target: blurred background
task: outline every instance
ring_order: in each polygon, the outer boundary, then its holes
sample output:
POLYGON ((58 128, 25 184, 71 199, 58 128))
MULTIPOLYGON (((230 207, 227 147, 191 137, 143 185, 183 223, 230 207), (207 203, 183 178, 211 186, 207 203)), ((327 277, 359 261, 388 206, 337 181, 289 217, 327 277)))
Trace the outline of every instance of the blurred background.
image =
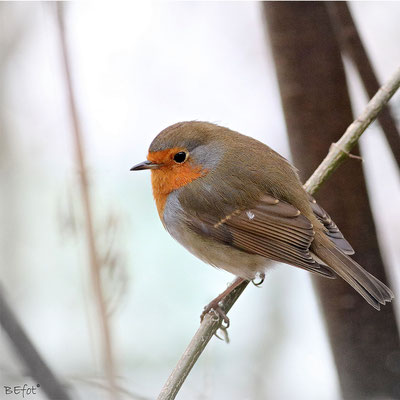
MULTIPOLYGON (((198 327, 202 307, 223 290, 233 277, 200 262, 174 241, 161 226, 152 197, 149 172, 129 173, 129 167, 145 159, 150 142, 161 129, 181 120, 202 120, 214 122, 261 140, 290 159, 277 82, 259 2, 73 2, 64 4, 65 34, 88 181, 100 277, 110 336, 110 343, 120 398, 154 399, 198 327)), ((87 221, 81 195, 82 176, 76 155, 77 149, 71 113, 55 3, 0 3, 0 257, 1 289, 16 316, 42 357, 68 389, 73 399, 109 399, 104 368, 105 348, 87 242, 87 221)), ((179 399, 339 399, 338 378, 308 273, 282 264, 269 273, 261 289, 249 286, 230 313, 229 344, 213 338, 178 395, 179 399)), ((361 139, 365 170, 381 248, 395 293, 399 288, 400 246, 400 193, 397 170, 381 132, 375 123, 361 139)), ((381 80, 385 82, 399 65, 400 2, 357 2, 349 4, 365 45, 381 80)), ((4 395, 3 385, 35 384, 3 332, 0 338, 0 399, 4 395)), ((362 110, 368 99, 352 67, 346 63, 355 114, 362 110)), ((400 100, 398 95, 391 100, 398 122, 400 100)), ((40 390, 34 399, 47 398, 40 390)))

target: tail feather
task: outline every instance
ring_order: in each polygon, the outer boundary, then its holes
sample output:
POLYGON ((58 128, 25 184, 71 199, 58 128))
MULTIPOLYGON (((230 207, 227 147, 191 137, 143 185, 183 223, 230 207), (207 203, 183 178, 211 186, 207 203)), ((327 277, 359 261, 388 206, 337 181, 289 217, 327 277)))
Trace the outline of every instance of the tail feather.
POLYGON ((394 294, 389 287, 387 287, 384 283, 380 281, 374 276, 368 272, 367 273, 372 280, 373 280, 375 284, 381 292, 382 295, 385 301, 385 302, 389 302, 394 298, 394 294))
POLYGON ((394 297, 393 292, 384 284, 368 272, 363 269, 359 264, 346 255, 339 249, 333 246, 319 245, 315 252, 333 271, 347 282, 370 304, 376 309, 380 311, 380 305, 391 301, 394 297))

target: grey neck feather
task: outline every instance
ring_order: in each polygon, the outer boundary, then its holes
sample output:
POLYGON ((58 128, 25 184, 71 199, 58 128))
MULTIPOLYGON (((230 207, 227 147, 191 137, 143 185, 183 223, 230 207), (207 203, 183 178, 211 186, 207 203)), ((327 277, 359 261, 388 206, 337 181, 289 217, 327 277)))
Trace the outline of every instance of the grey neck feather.
POLYGON ((217 166, 223 155, 223 150, 221 146, 217 143, 213 143, 211 144, 199 145, 190 152, 190 157, 195 165, 200 165, 204 168, 209 170, 213 169, 217 166))

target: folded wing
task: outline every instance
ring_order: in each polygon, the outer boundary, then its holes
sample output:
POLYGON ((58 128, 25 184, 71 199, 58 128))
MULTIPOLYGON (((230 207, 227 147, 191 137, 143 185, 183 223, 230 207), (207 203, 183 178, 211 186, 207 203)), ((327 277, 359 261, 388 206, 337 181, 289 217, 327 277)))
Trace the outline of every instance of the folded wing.
POLYGON ((309 249, 314 237, 313 224, 293 206, 287 203, 280 201, 269 195, 264 195, 252 209, 237 210, 219 220, 207 214, 200 214, 189 222, 193 229, 200 233, 206 234, 219 241, 252 254, 257 254, 266 258, 299 267, 331 278, 335 277, 331 270, 320 264, 314 259, 309 249))

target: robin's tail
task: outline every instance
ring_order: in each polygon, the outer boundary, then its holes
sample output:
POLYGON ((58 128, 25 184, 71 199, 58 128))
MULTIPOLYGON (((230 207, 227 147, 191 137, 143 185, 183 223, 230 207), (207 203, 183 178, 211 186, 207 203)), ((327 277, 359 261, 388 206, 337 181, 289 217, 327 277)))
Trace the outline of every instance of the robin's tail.
POLYGON ((333 271, 347 282, 370 304, 376 309, 380 311, 380 305, 391 301, 394 297, 393 292, 384 284, 364 269, 357 263, 334 246, 327 246, 321 243, 314 251, 318 257, 326 263, 333 271))

